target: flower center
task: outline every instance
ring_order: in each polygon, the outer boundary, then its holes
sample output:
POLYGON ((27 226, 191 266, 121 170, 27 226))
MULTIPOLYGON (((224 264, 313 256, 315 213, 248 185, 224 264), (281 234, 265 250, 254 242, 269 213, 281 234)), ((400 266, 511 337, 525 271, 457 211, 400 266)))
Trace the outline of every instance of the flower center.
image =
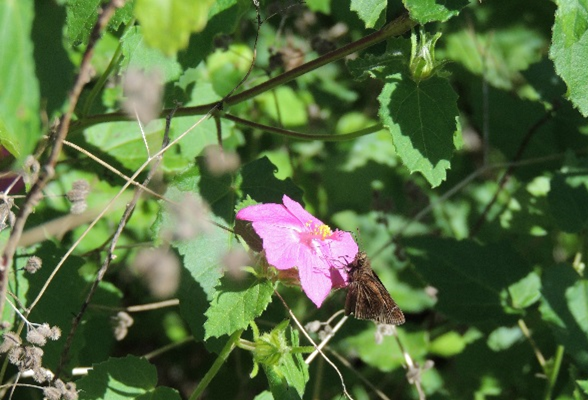
POLYGON ((313 221, 309 221, 304 224, 308 230, 308 238, 312 240, 313 239, 317 239, 323 241, 332 235, 332 231, 331 231, 330 227, 324 224, 319 225, 315 225, 313 221))

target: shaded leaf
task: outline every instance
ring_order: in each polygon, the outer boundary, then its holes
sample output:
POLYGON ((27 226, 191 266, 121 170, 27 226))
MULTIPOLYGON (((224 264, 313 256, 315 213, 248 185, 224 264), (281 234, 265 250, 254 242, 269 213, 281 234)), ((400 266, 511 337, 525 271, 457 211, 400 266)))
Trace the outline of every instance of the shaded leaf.
POLYGON ((482 246, 472 241, 460 241, 430 237, 409 238, 404 241, 411 260, 427 282, 438 290, 438 301, 436 309, 459 321, 472 323, 494 320, 504 323, 512 322, 515 317, 505 314, 505 301, 509 287, 530 273, 529 265, 506 243, 498 243, 482 246))
POLYGON ((460 128, 458 122, 457 96, 446 79, 435 77, 431 78, 418 84, 409 79, 396 75, 389 78, 378 98, 380 104, 379 115, 382 122, 390 131, 397 153, 410 172, 420 172, 429 182, 434 187, 440 185, 446 178, 446 170, 449 169, 454 147, 453 137, 460 128))
POLYGON ((172 400, 181 398, 176 390, 164 387, 156 388, 157 380, 157 369, 145 359, 133 356, 128 356, 123 358, 111 358, 107 361, 94 365, 87 375, 76 382, 80 400, 139 399, 168 399, 172 400))
POLYGON ((572 357, 584 371, 588 371, 588 281, 580 278, 570 265, 561 264, 545 270, 542 279, 542 303, 540 309, 543 319, 549 323, 558 343, 564 346, 566 353, 572 357))

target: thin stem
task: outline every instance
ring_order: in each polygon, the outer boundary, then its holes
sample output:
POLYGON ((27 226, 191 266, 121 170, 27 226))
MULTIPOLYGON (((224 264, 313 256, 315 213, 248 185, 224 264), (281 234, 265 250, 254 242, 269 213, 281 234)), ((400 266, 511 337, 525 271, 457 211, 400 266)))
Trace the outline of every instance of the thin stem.
MULTIPOLYGON (((375 44, 394 36, 402 35, 417 24, 409 18, 407 14, 403 14, 380 30, 315 59, 298 67, 281 74, 252 88, 225 99, 223 103, 227 106, 235 105, 255 97, 274 88, 289 82, 300 76, 310 72, 332 62, 342 59, 348 55, 361 51, 375 44)), ((102 123, 129 120, 127 114, 123 112, 96 115, 87 117, 72 125, 72 132, 77 132, 94 125, 102 123)), ((218 107, 218 101, 200 106, 182 108, 177 110, 176 117, 200 115, 218 107)), ((170 110, 163 110, 159 117, 164 118, 170 110)))
POLYGON ((230 120, 238 124, 287 137, 295 139, 306 140, 319 140, 327 142, 340 142, 352 140, 363 136, 377 132, 385 128, 380 124, 376 124, 366 128, 353 132, 345 134, 309 134, 261 124, 247 120, 228 114, 224 114, 223 118, 230 120))
MULTIPOLYGON (((90 92, 84 104, 82 111, 82 116, 86 116, 90 110, 90 109, 93 104, 95 99, 104 86, 107 80, 111 73, 118 64, 120 59, 122 55, 122 42, 119 42, 114 54, 109 64, 104 72, 100 77, 90 92)), ((134 20, 129 24, 125 30, 134 25, 134 20)))
POLYGON ((553 389, 555 386, 556 382, 561 366, 563 358, 564 352, 564 347, 560 345, 556 348, 556 352, 553 360, 553 364, 548 375, 548 379, 544 397, 545 400, 551 400, 552 396, 553 389))
POLYGON ((547 376, 547 371, 545 370, 546 366, 546 361, 540 350, 536 344, 536 343, 532 337, 530 331, 527 326, 523 319, 519 319, 518 322, 519 327, 529 342, 541 367, 547 376))
POLYGON ((317 347, 313 353, 309 355, 305 361, 308 366, 313 360, 326 345, 331 340, 329 339, 333 338, 337 331, 341 328, 348 318, 348 316, 344 316, 336 325, 327 335, 317 347))
POLYGON ((274 290, 274 292, 284 305, 288 312, 291 317, 302 333, 310 342, 317 350, 322 356, 323 359, 332 366, 335 371, 338 375, 342 386, 343 392, 346 397, 351 400, 353 399, 347 390, 343 377, 341 373, 334 363, 328 358, 309 335, 294 314, 287 304, 278 291, 274 290))
POLYGON ((239 330, 232 334, 224 348, 222 350, 212 366, 202 379, 192 394, 189 398, 189 400, 195 400, 199 398, 204 392, 212 380, 216 376, 222 365, 227 361, 228 357, 233 350, 237 345, 243 332, 243 330, 239 330))
POLYGON ((144 355, 143 357, 149 360, 162 354, 173 349, 180 347, 187 343, 194 341, 194 337, 193 336, 189 336, 177 342, 171 343, 144 355))

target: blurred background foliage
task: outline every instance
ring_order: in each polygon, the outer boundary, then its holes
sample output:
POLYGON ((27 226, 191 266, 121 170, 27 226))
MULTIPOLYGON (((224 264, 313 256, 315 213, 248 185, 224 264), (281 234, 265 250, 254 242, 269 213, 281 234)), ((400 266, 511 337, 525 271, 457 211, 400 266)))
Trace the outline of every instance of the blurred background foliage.
MULTIPOLYGON (((123 398, 187 398, 209 370, 232 334, 244 328, 243 338, 254 339, 248 324, 253 320, 266 333, 289 316, 267 280, 234 280, 225 256, 241 246, 236 237, 219 226, 233 226, 236 206, 245 200, 281 203, 283 193, 304 204, 307 210, 332 227, 357 233, 359 247, 370 255, 373 267, 406 315, 407 323, 397 329, 400 343, 422 370, 417 377, 429 399, 588 399, 588 282, 584 277, 588 199, 588 90, 587 7, 582 1, 495 1, 355 0, 261 1, 258 9, 248 0, 168 1, 129 0, 118 9, 98 39, 91 63, 92 73, 81 94, 54 177, 26 224, 9 281, 9 290, 24 308, 30 305, 59 259, 84 234, 28 319, 58 325, 66 333, 104 259, 109 242, 132 192, 118 193, 125 181, 119 174, 145 179, 145 162, 161 148, 166 116, 176 107, 169 134, 174 141, 222 101, 222 109, 204 120, 167 151, 149 188, 162 197, 144 194, 120 237, 114 259, 75 336, 65 369, 101 364, 78 382, 81 398, 108 398, 107 379, 138 391, 123 398), (84 211, 74 214, 66 193, 82 178, 91 186, 84 211), (400 32, 363 47, 360 42, 378 29, 394 26, 407 11, 412 21, 400 32), (135 321, 121 340, 115 340, 116 312, 128 310, 135 321), (179 259, 177 275, 151 273, 140 254, 151 247, 150 262, 169 272, 179 259), (44 268, 34 276, 22 270, 30 255, 42 257, 44 268), (293 80, 291 71, 335 53, 321 69, 309 68, 293 80), (140 312, 132 306, 178 298, 171 306, 140 312), (111 200, 110 210, 85 234, 88 225, 111 200), (338 48, 359 42, 350 55, 337 55, 338 48), (153 112, 137 124, 133 110, 153 112), (134 89, 142 102, 126 109, 134 89), (223 304, 222 294, 237 293, 234 303, 223 304), (132 76, 138 75, 138 89, 130 88, 132 76), (209 217, 219 225, 201 225, 209 217), (265 82, 277 82, 275 87, 263 89, 265 82), (214 151, 220 139, 225 152, 214 151), (156 285, 171 279, 171 287, 156 285)), ((24 178, 9 191, 17 207, 36 176, 26 157, 33 154, 43 166, 51 136, 70 101, 69 96, 102 1, 98 0, 0 1, 0 129, 4 194, 16 175, 24 178)), ((419 398, 414 385, 407 379, 403 354, 392 336, 377 344, 375 324, 351 319, 335 334, 326 351, 341 370, 352 398, 419 398)), ((252 360, 248 351, 236 349, 206 389, 203 398, 342 398, 342 388, 336 373, 319 357, 307 368, 294 356, 277 372, 270 366, 251 380, 252 360), (278 382, 283 376, 296 390, 286 390, 278 382)), ((297 287, 276 286, 301 323, 327 319, 343 307, 345 292, 336 290, 318 310, 297 287)), ((45 347, 44 367, 56 369, 65 338, 45 347)), ((6 329, 20 322, 13 308, 4 307, 6 329)), ((17 388, 17 398, 43 398, 39 390, 17 388)), ((4 362, 3 384, 14 378, 17 369, 4 362)), ((309 344, 303 336, 288 332, 288 340, 309 344)), ((0 233, 1 244, 8 240, 8 228, 0 233)))

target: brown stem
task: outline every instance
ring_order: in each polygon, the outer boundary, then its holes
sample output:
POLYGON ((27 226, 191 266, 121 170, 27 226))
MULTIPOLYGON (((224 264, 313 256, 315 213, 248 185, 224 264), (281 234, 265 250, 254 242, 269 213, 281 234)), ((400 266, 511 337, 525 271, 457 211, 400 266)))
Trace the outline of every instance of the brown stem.
MULTIPOLYGON (((255 97, 262 93, 289 82, 300 76, 353 53, 358 52, 391 37, 400 35, 408 31, 417 24, 408 17, 408 14, 403 14, 385 26, 380 30, 317 58, 289 71, 283 73, 259 85, 224 99, 223 106, 232 106, 255 97)), ((130 118, 123 112, 96 115, 85 118, 72 126, 72 130, 79 131, 91 126, 102 123, 128 120, 130 118)), ((208 104, 178 109, 176 117, 202 115, 219 106, 218 101, 208 104)), ((159 115, 162 119, 171 110, 165 110, 159 115)))

